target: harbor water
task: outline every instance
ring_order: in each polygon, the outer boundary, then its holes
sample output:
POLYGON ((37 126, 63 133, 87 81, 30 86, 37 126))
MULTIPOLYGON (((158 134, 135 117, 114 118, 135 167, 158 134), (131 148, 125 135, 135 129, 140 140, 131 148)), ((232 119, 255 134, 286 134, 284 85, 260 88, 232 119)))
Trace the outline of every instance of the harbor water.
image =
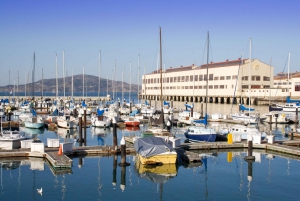
MULTIPOLYGON (((300 193, 299 188, 300 173, 298 169, 300 165, 299 157, 254 149, 255 162, 248 162, 243 159, 247 155, 246 150, 233 149, 222 152, 216 151, 194 151, 203 157, 201 162, 178 165, 162 166, 141 166, 134 155, 127 155, 126 160, 131 166, 121 167, 117 165, 121 160, 120 156, 96 156, 76 157, 72 158, 73 162, 72 168, 66 169, 54 169, 44 159, 36 158, 0 158, 1 171, 0 182, 0 200, 62 200, 66 201, 83 200, 132 200, 155 201, 160 200, 164 201, 185 200, 299 200, 300 193), (42 188, 42 193, 38 193, 38 189, 42 188)), ((20 128, 29 137, 36 137, 46 144, 48 138, 55 138, 62 142, 72 142, 74 146, 79 146, 76 140, 78 136, 78 129, 71 130, 61 129, 53 130, 20 128)), ((88 127, 85 146, 93 146, 97 145, 106 146, 113 144, 112 128, 105 129, 88 127)), ((266 124, 257 124, 259 129, 274 134, 276 140, 284 140, 289 138, 285 135, 296 125, 266 124)), ((139 128, 125 127, 117 130, 118 144, 123 136, 138 135, 147 128, 147 124, 141 124, 139 128)), ((230 104, 208 104, 208 114, 219 113, 228 115, 232 109, 230 104)), ((186 127, 172 127, 172 131, 183 141, 185 140, 183 133, 186 127)), ((261 113, 269 112, 267 106, 254 106, 255 110, 261 113)), ((174 107, 184 109, 184 102, 174 102, 174 107)), ((198 110, 202 107, 200 103, 196 103, 194 109, 198 110)), ((233 105, 233 111, 237 112, 237 105, 233 105)))

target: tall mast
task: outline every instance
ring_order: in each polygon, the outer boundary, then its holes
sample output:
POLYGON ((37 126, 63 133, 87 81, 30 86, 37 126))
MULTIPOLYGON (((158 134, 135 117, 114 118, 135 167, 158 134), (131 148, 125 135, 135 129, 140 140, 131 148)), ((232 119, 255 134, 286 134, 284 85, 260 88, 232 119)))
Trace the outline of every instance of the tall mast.
POLYGON ((84 97, 84 65, 83 67, 83 99, 84 97))
POLYGON ((56 97, 58 97, 58 70, 57 57, 57 53, 56 55, 56 97))
POLYGON ((115 85, 115 81, 116 67, 116 59, 115 61, 115 65, 113 77, 113 100, 115 100, 115 91, 116 93, 115 87, 116 83, 115 85))
POLYGON ((65 66, 64 53, 64 49, 63 51, 63 80, 64 84, 63 82, 64 86, 64 98, 65 96, 65 66))
POLYGON ((129 104, 131 101, 131 80, 132 68, 131 61, 130 63, 130 83, 129 96, 129 104))
MULTIPOLYGON (((205 109, 205 119, 207 115, 207 110, 208 94, 208 73, 209 57, 209 32, 207 32, 207 65, 206 80, 206 102, 205 106, 206 104, 205 109)), ((205 127, 207 126, 205 123, 205 127)))
POLYGON ((163 101, 162 103, 163 99, 162 94, 163 93, 162 84, 162 41, 161 26, 160 28, 160 87, 161 91, 160 89, 161 93, 161 102, 162 114, 163 112, 163 101))
POLYGON ((140 74, 140 54, 138 57, 138 94, 137 92, 138 100, 138 104, 139 102, 139 88, 140 74))
POLYGON ((98 75, 99 79, 98 83, 99 81, 98 86, 98 99, 100 96, 100 78, 101 80, 100 76, 101 64, 101 51, 99 51, 99 66, 98 75))
POLYGON ((123 67, 122 78, 122 101, 124 104, 123 100, 124 102, 124 96, 123 92, 124 86, 124 75, 125 67, 123 67))
POLYGON ((106 91, 108 96, 108 75, 107 77, 107 90, 106 91))
MULTIPOLYGON (((251 84, 250 80, 252 79, 251 77, 252 61, 252 51, 251 53, 252 49, 252 38, 250 38, 250 51, 249 56, 250 60, 249 65, 249 78, 248 83, 249 81, 249 88, 248 86, 249 90, 248 92, 249 104, 249 111, 250 113, 251 101, 250 93, 251 91, 251 84)), ((249 117, 250 119, 250 115, 249 113, 249 117)))
POLYGON ((73 98, 73 91, 74 89, 73 86, 74 88, 73 83, 74 85, 73 80, 73 68, 72 71, 72 100, 73 98))
POLYGON ((17 87, 18 97, 19 99, 19 71, 17 71, 17 87))
POLYGON ((27 72, 25 70, 25 97, 26 99, 26 95, 27 83, 27 72))
POLYGON ((290 95, 289 92, 290 87, 289 82, 289 75, 290 73, 289 74, 290 62, 290 54, 289 52, 288 61, 288 77, 287 81, 288 81, 287 85, 288 87, 288 97, 290 95))
POLYGON ((10 90, 11 92, 10 87, 10 69, 9 72, 9 86, 8 84, 9 88, 8 86, 9 99, 10 99, 10 90))
POLYGON ((42 70, 42 98, 43 96, 43 82, 44 84, 43 75, 43 67, 42 70))
POLYGON ((34 100, 34 81, 35 67, 35 53, 34 51, 33 61, 33 65, 32 78, 32 96, 34 100))

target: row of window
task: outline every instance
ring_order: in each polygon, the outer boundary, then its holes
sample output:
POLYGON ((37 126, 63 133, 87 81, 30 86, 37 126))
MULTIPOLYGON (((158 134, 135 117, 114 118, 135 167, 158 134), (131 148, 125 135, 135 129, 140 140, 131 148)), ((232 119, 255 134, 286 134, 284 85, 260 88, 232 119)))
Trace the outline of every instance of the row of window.
MULTIPOLYGON (((195 86, 167 86, 163 87, 163 89, 206 89, 206 85, 199 85, 195 86)), ((227 89, 227 85, 210 85, 209 84, 208 89, 227 89)), ((257 89, 266 88, 270 88, 270 86, 268 85, 251 85, 251 89, 257 89)), ((146 90, 160 90, 161 88, 159 87, 146 87, 146 90)), ((248 89, 249 87, 249 85, 242 85, 242 89, 248 89)), ((234 85, 231 85, 231 89, 235 88, 234 87, 234 85)), ((300 86, 299 87, 300 89, 300 86)))
MULTIPOLYGON (((274 82, 274 85, 288 85, 288 82, 277 82, 279 83, 274 82)), ((293 83, 289 82, 289 86, 290 85, 293 83)))
MULTIPOLYGON (((252 75, 251 78, 252 81, 260 81, 261 80, 261 76, 257 75, 252 75)), ((266 76, 263 76, 263 81, 270 81, 270 77, 266 76)), ((243 75, 242 80, 247 81, 249 78, 249 76, 244 76, 243 75)))
MULTIPOLYGON (((170 77, 162 78, 163 82, 164 83, 183 82, 203 81, 205 81, 207 80, 207 75, 191 75, 189 76, 184 76, 170 77)), ((227 76, 215 76, 214 78, 213 74, 209 74, 208 79, 209 80, 235 80, 239 77, 237 75, 227 76)), ((160 78, 149 78, 147 79, 143 79, 143 84, 149 84, 156 83, 160 83, 160 78)), ((251 76, 251 78, 252 81, 259 81, 261 80, 261 76, 255 75, 251 76)), ((270 81, 270 77, 264 76, 263 77, 263 81, 270 81)), ((248 76, 243 76, 242 79, 243 80, 247 81, 248 80, 248 76)))

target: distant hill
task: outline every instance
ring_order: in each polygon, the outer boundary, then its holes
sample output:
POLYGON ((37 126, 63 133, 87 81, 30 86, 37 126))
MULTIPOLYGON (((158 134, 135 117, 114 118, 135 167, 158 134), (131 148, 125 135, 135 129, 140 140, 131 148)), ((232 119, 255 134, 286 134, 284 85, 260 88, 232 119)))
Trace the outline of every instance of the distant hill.
MULTIPOLYGON (((93 75, 85 75, 84 78, 85 83, 84 84, 85 87, 84 92, 98 92, 99 78, 93 75)), ((115 81, 115 92, 122 92, 122 86, 123 88, 123 92, 129 92, 131 88, 131 93, 132 92, 138 92, 138 85, 134 84, 131 84, 131 87, 129 83, 124 82, 123 87, 121 81, 115 81)), ((56 93, 56 78, 50 79, 43 79, 43 92, 51 92, 56 93)), ((79 75, 73 75, 73 88, 74 92, 83 92, 83 74, 79 75)), ((100 78, 100 88, 101 92, 108 90, 109 92, 113 92, 113 81, 104 78, 100 78)), ((72 92, 72 76, 68 76, 70 77, 65 77, 65 88, 66 92, 72 92)), ((42 79, 34 83, 34 91, 37 92, 42 90, 42 79)), ((13 85, 8 85, 0 87, 0 91, 4 92, 8 92, 14 89, 13 85)), ((63 78, 58 78, 58 91, 63 93, 64 87, 63 82, 63 78)), ((14 87, 17 93, 17 87, 19 92, 25 92, 25 84, 14 87)), ((30 84, 26 84, 26 91, 29 92, 32 90, 32 83, 28 83, 30 84)), ((139 89, 141 90, 141 85, 139 89)))

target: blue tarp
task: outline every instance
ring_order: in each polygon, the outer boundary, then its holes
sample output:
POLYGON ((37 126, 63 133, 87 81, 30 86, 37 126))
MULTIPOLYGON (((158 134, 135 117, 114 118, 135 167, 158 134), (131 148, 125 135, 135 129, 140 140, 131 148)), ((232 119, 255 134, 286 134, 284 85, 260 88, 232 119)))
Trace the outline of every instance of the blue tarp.
POLYGON ((162 104, 167 105, 170 107, 170 103, 165 101, 164 102, 164 103, 162 104))
POLYGON ((207 125, 207 122, 208 116, 209 115, 205 114, 205 118, 204 119, 194 120, 194 123, 201 123, 207 125))
POLYGON ((297 100, 293 99, 295 100, 291 99, 290 100, 290 96, 287 96, 286 99, 286 103, 299 103, 300 101, 300 100, 297 100))
POLYGON ((56 109, 48 116, 58 116, 58 109, 56 109))
POLYGON ((253 111, 256 109, 252 108, 247 108, 243 105, 242 104, 238 107, 240 107, 240 111, 250 111, 248 110, 253 111))
POLYGON ((86 103, 84 102, 86 101, 82 101, 82 105, 83 107, 87 107, 86 103))
POLYGON ((188 108, 192 108, 193 107, 193 103, 192 105, 185 104, 186 107, 188 108))
POLYGON ((104 110, 99 110, 101 109, 97 108, 97 116, 102 116, 104 114, 104 110))
POLYGON ((130 116, 136 116, 134 115, 139 114, 139 110, 133 110, 130 114, 130 116))
POLYGON ((35 110, 33 109, 31 109, 31 112, 33 116, 37 116, 37 114, 35 110))

